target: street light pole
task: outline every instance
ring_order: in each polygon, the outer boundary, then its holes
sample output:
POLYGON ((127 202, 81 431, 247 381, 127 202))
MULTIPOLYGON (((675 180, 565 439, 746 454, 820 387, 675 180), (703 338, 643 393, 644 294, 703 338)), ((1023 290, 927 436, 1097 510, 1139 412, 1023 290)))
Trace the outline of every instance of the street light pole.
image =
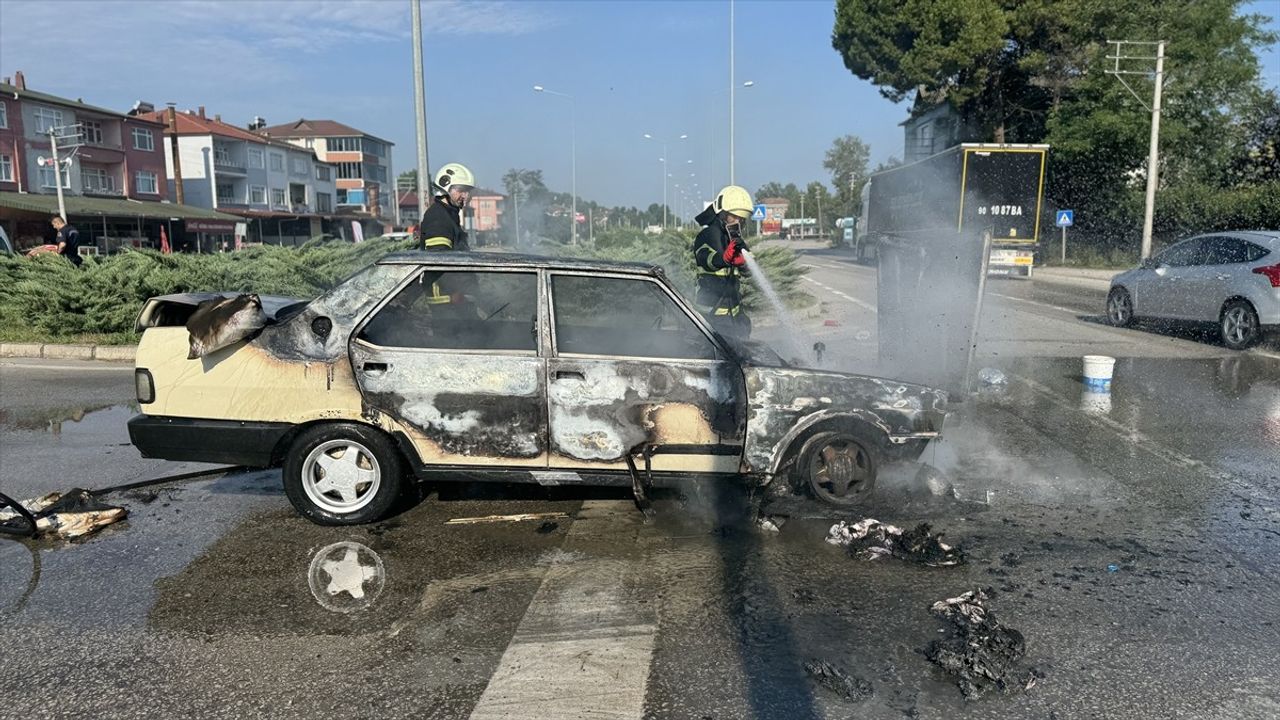
POLYGON ((735 68, 735 0, 730 0, 730 113, 730 185, 736 184, 735 167, 735 104, 736 97, 735 68))
POLYGON ((569 100, 571 116, 571 235, 571 245, 577 245, 576 180, 576 103, 573 96, 565 93, 549 90, 540 85, 535 85, 533 89, 536 92, 563 97, 569 100))
MULTIPOLYGON (((668 148, 667 140, 662 142, 663 153, 660 161, 662 165, 663 197, 663 231, 667 226, 667 179, 669 176, 668 167, 669 169, 668 148)), ((651 140, 655 138, 651 133, 644 133, 642 138, 651 140)), ((683 140, 688 138, 688 133, 683 133, 676 139, 683 140)))
MULTIPOLYGON (((421 19, 421 7, 420 0, 412 0, 412 22, 415 102, 416 106, 417 158, 417 184, 416 191, 421 212, 426 210, 426 202, 431 196, 431 182, 429 176, 427 127, 426 121, 421 19)), ((398 209, 399 199, 397 195, 396 202, 398 209)))
POLYGON ((55 183, 59 214, 63 221, 67 220, 62 182, 62 164, 58 152, 56 128, 50 127, 49 134, 55 183))

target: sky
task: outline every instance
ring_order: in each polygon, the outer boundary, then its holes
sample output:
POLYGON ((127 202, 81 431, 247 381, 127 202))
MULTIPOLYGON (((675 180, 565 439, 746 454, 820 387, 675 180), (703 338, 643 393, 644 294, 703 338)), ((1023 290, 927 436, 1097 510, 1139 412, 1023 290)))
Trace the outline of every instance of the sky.
MULTIPOLYGON (((725 0, 580 0, 556 3, 527 0, 423 0, 429 163, 464 162, 478 175, 479 184, 501 190, 501 177, 509 168, 540 168, 552 190, 570 190, 575 133, 578 195, 608 205, 644 206, 662 200, 663 138, 667 139, 668 202, 685 192, 698 203, 729 182, 729 3, 725 0), (574 96, 573 100, 533 91, 534 84, 574 96)), ((23 70, 29 88, 125 111, 137 100, 216 112, 226 121, 245 126, 255 114, 275 125, 305 117, 335 119, 392 142, 395 173, 417 166, 409 0, 250 0, 147 2, 120 0, 0 0, 0 76, 23 70)), ((735 180, 753 191, 767 182, 831 182, 821 161, 834 138, 853 133, 871 145, 873 164, 902 154, 902 123, 909 106, 888 101, 872 85, 851 75, 830 43, 835 3, 831 0, 739 0, 735 6, 736 83, 755 82, 737 93, 735 120, 735 180)), ((1260 54, 1268 84, 1280 87, 1280 48, 1272 46, 1260 54)), ((1280 32, 1280 0, 1259 0, 1245 9, 1268 16, 1270 29, 1280 32)))

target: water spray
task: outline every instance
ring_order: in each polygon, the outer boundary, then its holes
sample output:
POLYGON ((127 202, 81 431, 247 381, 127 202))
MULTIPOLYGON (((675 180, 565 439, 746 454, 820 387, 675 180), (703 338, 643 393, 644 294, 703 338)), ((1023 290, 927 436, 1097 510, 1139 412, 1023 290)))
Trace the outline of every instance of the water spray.
POLYGON ((784 304, 752 253, 744 248, 741 252, 752 278, 770 303, 781 325, 783 338, 788 353, 798 361, 805 364, 816 364, 817 360, 813 351, 800 336, 800 326, 784 304))

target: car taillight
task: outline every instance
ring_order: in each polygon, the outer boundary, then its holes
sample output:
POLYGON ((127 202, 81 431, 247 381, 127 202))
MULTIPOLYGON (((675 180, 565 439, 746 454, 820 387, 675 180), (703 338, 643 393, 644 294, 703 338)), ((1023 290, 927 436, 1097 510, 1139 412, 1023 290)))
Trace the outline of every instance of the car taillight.
POLYGON ((1280 288, 1280 263, 1273 265, 1255 268, 1251 272, 1263 275, 1267 277, 1273 288, 1280 288))
POLYGON ((135 387, 137 400, 141 404, 149 404, 155 402, 155 391, 153 378, 149 370, 140 368, 135 370, 135 387))

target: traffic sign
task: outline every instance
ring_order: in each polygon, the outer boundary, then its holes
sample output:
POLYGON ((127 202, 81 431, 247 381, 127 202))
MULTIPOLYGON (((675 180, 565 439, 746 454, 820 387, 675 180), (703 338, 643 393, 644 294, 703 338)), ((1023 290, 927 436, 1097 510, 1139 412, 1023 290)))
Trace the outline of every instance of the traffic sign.
POLYGON ((1073 210, 1068 209, 1064 210, 1058 210, 1056 213, 1056 226, 1061 227, 1068 227, 1073 226, 1073 210))
POLYGON ((751 218, 758 221, 766 219, 766 206, 763 204, 755 204, 751 218))

